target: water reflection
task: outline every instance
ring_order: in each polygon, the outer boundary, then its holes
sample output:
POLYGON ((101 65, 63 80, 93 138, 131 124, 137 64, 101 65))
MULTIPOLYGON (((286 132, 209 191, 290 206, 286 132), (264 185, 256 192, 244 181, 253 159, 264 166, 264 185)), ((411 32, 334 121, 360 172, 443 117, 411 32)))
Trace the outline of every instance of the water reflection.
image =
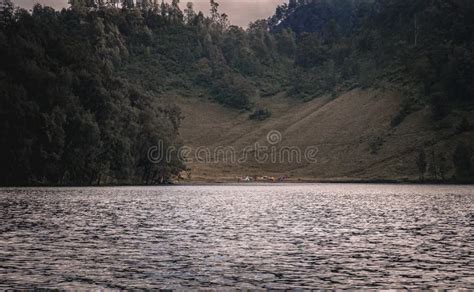
POLYGON ((334 185, 232 185, 228 186, 203 186, 112 188, 52 188, 0 189, 0 288, 175 288, 198 287, 222 288, 236 286, 242 288, 375 288, 385 287, 396 288, 474 288, 474 189, 466 186, 334 185))

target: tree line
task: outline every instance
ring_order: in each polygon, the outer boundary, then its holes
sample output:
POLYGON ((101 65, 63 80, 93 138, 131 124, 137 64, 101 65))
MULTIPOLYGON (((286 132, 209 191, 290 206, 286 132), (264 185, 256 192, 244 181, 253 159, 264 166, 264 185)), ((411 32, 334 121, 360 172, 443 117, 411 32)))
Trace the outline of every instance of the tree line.
POLYGON ((59 12, 47 7, 36 5, 31 13, 21 9, 14 9, 11 5, 2 10, 0 28, 0 163, 0 185, 54 184, 95 185, 103 183, 163 183, 184 167, 177 157, 158 163, 152 163, 148 158, 149 148, 162 142, 165 147, 179 144, 178 130, 181 118, 179 109, 161 102, 153 93, 134 84, 117 74, 117 69, 129 58, 130 52, 125 39, 118 26, 100 15, 106 13, 125 20, 126 14, 116 11, 84 11, 73 9, 65 9, 59 12))

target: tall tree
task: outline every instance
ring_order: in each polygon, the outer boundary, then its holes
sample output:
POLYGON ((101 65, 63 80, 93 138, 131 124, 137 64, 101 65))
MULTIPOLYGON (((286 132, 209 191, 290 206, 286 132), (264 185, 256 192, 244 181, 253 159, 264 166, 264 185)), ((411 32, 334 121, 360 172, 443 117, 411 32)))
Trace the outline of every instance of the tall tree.
POLYGON ((185 22, 188 24, 194 24, 194 21, 196 17, 196 13, 194 10, 194 5, 192 2, 188 2, 186 5, 186 9, 184 10, 185 18, 185 22))
POLYGON ((419 172, 419 176, 421 181, 424 181, 424 176, 427 167, 426 156, 425 152, 423 148, 419 148, 416 160, 416 164, 419 172))
POLYGON ((456 174, 456 178, 460 181, 469 181, 472 177, 473 172, 471 159, 472 153, 471 149, 464 143, 459 143, 457 146, 453 155, 453 161, 455 168, 456 174))

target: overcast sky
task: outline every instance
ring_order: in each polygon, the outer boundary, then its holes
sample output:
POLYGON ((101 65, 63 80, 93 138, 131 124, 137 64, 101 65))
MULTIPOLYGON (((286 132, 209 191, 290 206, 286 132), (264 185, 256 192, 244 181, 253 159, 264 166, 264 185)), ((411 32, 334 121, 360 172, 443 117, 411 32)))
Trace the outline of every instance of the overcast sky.
MULTIPOLYGON (((240 26, 247 26, 250 21, 252 21, 263 18, 267 18, 273 14, 277 5, 287 2, 286 0, 220 0, 216 1, 220 4, 220 9, 221 13, 228 13, 231 23, 240 26)), ((67 0, 12 0, 16 5, 29 9, 36 3, 44 4, 59 9, 67 6, 67 0)), ((195 10, 199 11, 208 12, 209 8, 209 0, 195 0, 190 2, 195 3, 195 10)), ((185 0, 181 0, 183 5, 190 1, 185 0)))

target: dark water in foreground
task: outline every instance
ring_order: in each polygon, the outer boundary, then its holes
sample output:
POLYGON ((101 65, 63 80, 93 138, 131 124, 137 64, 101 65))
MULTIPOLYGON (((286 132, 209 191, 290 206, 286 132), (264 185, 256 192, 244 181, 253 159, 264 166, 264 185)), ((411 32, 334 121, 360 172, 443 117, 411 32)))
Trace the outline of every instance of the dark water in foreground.
POLYGON ((222 288, 232 286, 242 288, 345 288, 349 287, 390 288, 438 287, 443 288, 474 288, 474 187, 464 186, 337 185, 233 185, 227 186, 134 187, 119 188, 52 188, 0 189, 0 288, 178 288, 199 287, 222 288))

